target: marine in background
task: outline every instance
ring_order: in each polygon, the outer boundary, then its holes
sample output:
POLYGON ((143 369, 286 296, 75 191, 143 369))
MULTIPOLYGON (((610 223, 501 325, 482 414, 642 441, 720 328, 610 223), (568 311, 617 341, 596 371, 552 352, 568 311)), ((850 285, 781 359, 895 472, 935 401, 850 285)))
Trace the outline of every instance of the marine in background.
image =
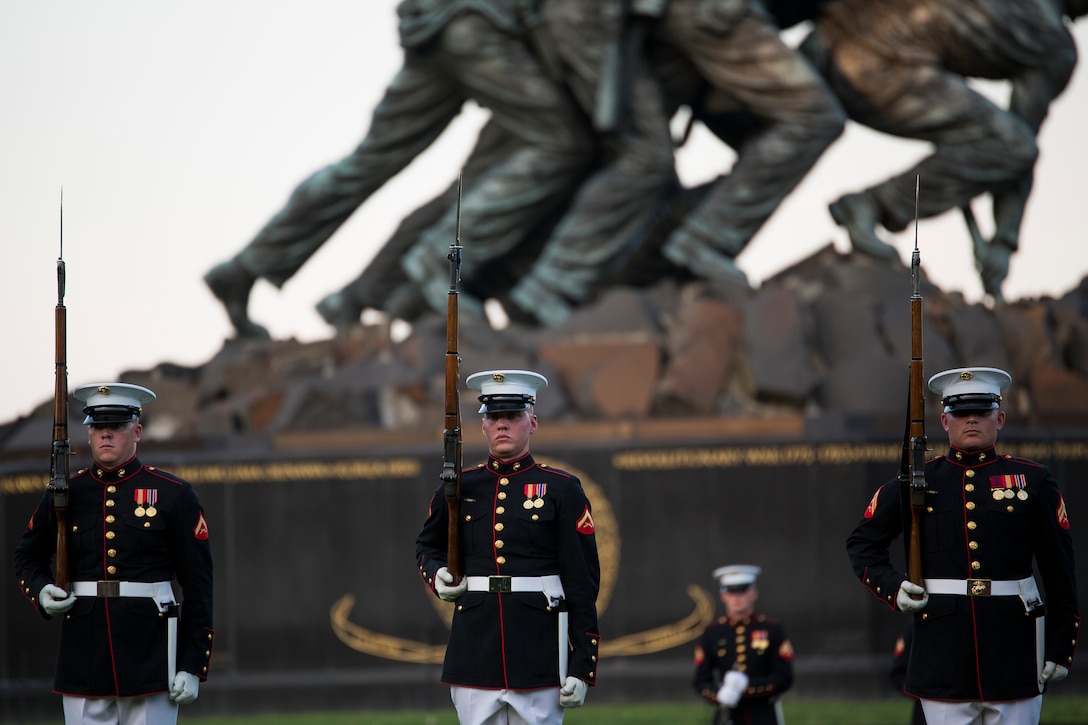
POLYGON ((718 581, 725 614, 706 628, 695 647, 694 690, 708 702, 718 707, 712 719, 712 725, 783 725, 779 697, 793 685, 793 647, 780 621, 756 611, 755 605, 759 595, 756 580, 762 568, 750 565, 730 565, 714 570, 713 575, 718 581))

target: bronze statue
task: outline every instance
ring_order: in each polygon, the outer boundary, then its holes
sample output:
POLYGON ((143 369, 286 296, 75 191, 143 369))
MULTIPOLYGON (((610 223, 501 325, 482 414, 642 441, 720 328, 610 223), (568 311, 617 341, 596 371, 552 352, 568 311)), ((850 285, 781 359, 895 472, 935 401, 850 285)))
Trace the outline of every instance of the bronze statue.
POLYGON ((920 217, 931 217, 951 209, 963 208, 973 233, 979 237, 970 209, 971 200, 985 192, 992 196, 996 231, 988 243, 976 237, 976 254, 985 292, 1001 302, 1000 287, 1007 274, 1010 256, 1018 247, 1020 225, 1032 184, 1032 174, 1038 151, 1035 138, 1051 103, 1064 89, 1078 60, 1074 41, 1062 19, 1088 13, 1083 0, 915 0, 893 3, 873 3, 866 0, 832 0, 825 5, 814 31, 801 46, 820 69, 852 119, 881 132, 931 142, 934 151, 912 168, 862 191, 845 195, 829 207, 834 220, 848 231, 854 248, 880 257, 897 258, 897 252, 878 237, 877 226, 898 232, 914 219, 914 183, 921 177, 920 217), (968 78, 1008 79, 1013 87, 1008 109, 1000 108, 968 85, 968 78))
POLYGON ((604 285, 614 282, 629 257, 638 252, 667 211, 677 190, 668 117, 680 103, 692 105, 702 120, 715 114, 715 103, 724 99, 731 123, 744 118, 745 133, 711 127, 735 146, 738 158, 730 171, 704 191, 704 197, 669 234, 659 252, 665 260, 697 277, 748 283, 733 260, 842 130, 845 116, 831 92, 809 63, 780 39, 776 21, 757 0, 651 0, 633 2, 626 18, 618 10, 623 3, 586 3, 581 0, 548 0, 543 11, 576 96, 586 109, 605 122, 607 161, 583 186, 530 272, 513 287, 505 301, 511 317, 553 325, 562 322, 574 306, 585 303, 604 285), (677 88, 662 88, 657 51, 679 56, 697 78, 696 97, 677 98, 677 88), (618 80, 606 74, 609 67, 626 74, 618 80), (616 56, 627 59, 626 66, 609 60, 616 56), (609 116, 620 119, 609 129, 609 116))
MULTIPOLYGON (((251 287, 259 277, 281 287, 368 197, 437 139, 470 98, 490 110, 494 119, 519 141, 516 149, 489 167, 484 176, 466 190, 462 211, 464 224, 478 236, 488 234, 496 247, 520 239, 528 228, 547 215, 577 182, 592 157, 594 144, 583 116, 566 92, 550 78, 530 46, 537 33, 530 0, 453 0, 439 4, 425 0, 404 0, 398 7, 404 63, 375 110, 367 136, 352 153, 301 182, 284 206, 242 251, 207 272, 204 280, 224 305, 240 338, 268 338, 268 330, 248 318, 247 305, 251 287)), ((447 207, 434 225, 421 233, 421 240, 435 239, 446 245, 454 233, 454 210, 447 207)), ((425 266, 430 260, 420 259, 414 272, 423 282, 425 292, 444 299, 446 290, 425 266)))

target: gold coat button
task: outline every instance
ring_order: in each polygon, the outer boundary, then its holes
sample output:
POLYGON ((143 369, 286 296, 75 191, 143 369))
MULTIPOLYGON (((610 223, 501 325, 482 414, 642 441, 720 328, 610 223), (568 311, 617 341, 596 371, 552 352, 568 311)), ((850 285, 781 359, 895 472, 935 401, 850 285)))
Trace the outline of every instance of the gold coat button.
POLYGON ((115 521, 115 516, 111 514, 106 516, 105 521, 107 523, 114 523, 115 521))
POLYGON ((591 638, 590 643, 595 646, 596 644, 597 646, 598 642, 595 638, 591 638))
POLYGON ((496 497, 500 500, 505 500, 507 497, 507 493, 503 491, 504 492, 499 492, 498 496, 496 497))
POLYGON ((981 564, 977 561, 973 561, 971 564, 971 568, 976 571, 980 569, 981 568, 981 564))
POLYGON ((509 484, 509 479, 505 477, 503 477, 499 479, 499 483, 501 486, 505 486, 509 484))
POLYGON ((114 539, 116 536, 116 532, 112 531, 107 531, 105 535, 106 538, 110 540, 114 539))
POLYGON ((979 545, 978 546, 978 542, 974 541, 969 541, 969 548, 972 550, 977 550, 979 545))
POLYGON ((111 565, 107 567, 107 573, 110 574, 116 574, 117 570, 115 566, 111 565))
POLYGON ((110 493, 115 493, 116 491, 116 486, 110 484, 107 488, 107 492, 110 493))
POLYGON ((468 522, 472 520, 472 518, 471 514, 467 514, 465 517, 465 521, 468 522))
POLYGON ((504 547, 504 542, 500 539, 501 540, 496 540, 494 545, 496 549, 500 549, 504 547))
POLYGON ((112 548, 107 551, 107 555, 110 557, 116 557, 117 555, 117 550, 112 548))
POLYGON ((975 487, 972 483, 969 483, 965 485, 965 490, 968 492, 973 492, 975 487))
POLYGON ((500 555, 496 558, 496 562, 501 565, 506 563, 506 561, 505 557, 500 555))
POLYGON ((115 506, 115 501, 112 499, 107 499, 105 503, 106 507, 111 507, 115 506))
POLYGON ((501 522, 497 523, 496 522, 495 527, 494 527, 496 531, 502 531, 504 528, 504 524, 501 522))
POLYGON ((977 523, 973 521, 969 521, 967 524, 968 529, 973 530, 977 529, 977 523))
POLYGON ((975 503, 972 501, 968 501, 965 506, 967 510, 973 510, 975 507, 975 503))
POLYGON ((1007 511, 1010 512, 1010 513, 1015 511, 1015 510, 1014 506, 1010 505, 1008 506, 1007 507, 1007 511))
POLYGON ((973 478, 975 475, 975 471, 970 469, 968 470, 967 470, 965 474, 967 478, 973 478))
POLYGON ((536 521, 540 518, 538 514, 532 514, 534 515, 530 518, 534 521, 536 521))
POLYGON ((496 509, 496 513, 497 515, 501 515, 505 513, 505 508, 502 506, 498 506, 496 509))

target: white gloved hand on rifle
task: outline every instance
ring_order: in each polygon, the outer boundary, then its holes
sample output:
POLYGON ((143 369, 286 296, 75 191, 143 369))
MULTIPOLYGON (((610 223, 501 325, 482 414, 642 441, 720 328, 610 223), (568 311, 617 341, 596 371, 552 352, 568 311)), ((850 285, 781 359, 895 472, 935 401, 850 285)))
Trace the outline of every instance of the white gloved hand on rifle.
POLYGON ((908 580, 904 580, 901 584, 897 595, 896 602, 898 609, 903 612, 912 613, 922 610, 928 604, 928 594, 923 587, 913 583, 908 580), (915 599, 910 595, 922 595, 920 599, 915 599))
POLYGON ((171 684, 169 692, 169 699, 173 702, 179 704, 188 704, 196 700, 198 696, 199 680, 196 676, 187 672, 181 671, 175 675, 174 681, 171 684))
POLYGON ((54 616, 65 613, 74 605, 76 598, 75 593, 67 593, 62 589, 52 584, 46 584, 41 590, 38 597, 38 601, 40 605, 49 615, 54 616))
POLYGON ((445 601, 454 601, 460 597, 467 589, 467 578, 463 577, 460 583, 454 585, 454 580, 452 575, 446 567, 441 567, 436 573, 434 581, 434 588, 439 597, 445 601))
POLYGON ((721 705, 731 708, 736 706, 747 687, 749 679, 745 673, 733 670, 729 670, 724 676, 722 685, 718 692, 718 701, 721 705))
POLYGON ((564 684, 560 690, 560 705, 564 708, 574 708, 581 707, 584 703, 588 688, 587 682, 572 676, 567 676, 564 684))

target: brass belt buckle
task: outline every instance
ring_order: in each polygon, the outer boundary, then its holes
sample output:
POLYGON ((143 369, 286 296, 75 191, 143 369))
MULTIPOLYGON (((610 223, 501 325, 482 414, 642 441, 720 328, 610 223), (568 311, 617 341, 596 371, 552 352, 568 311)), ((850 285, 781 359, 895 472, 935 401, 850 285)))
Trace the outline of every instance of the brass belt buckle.
POLYGON ((987 597, 991 596, 991 580, 987 579, 967 579, 967 596, 976 596, 987 597))
POLYGON ((489 593, 508 593, 512 591, 512 584, 510 576, 488 576, 488 589, 489 593))
POLYGON ((120 597, 120 582, 116 580, 99 580, 97 583, 97 597, 102 598, 116 598, 120 597))

